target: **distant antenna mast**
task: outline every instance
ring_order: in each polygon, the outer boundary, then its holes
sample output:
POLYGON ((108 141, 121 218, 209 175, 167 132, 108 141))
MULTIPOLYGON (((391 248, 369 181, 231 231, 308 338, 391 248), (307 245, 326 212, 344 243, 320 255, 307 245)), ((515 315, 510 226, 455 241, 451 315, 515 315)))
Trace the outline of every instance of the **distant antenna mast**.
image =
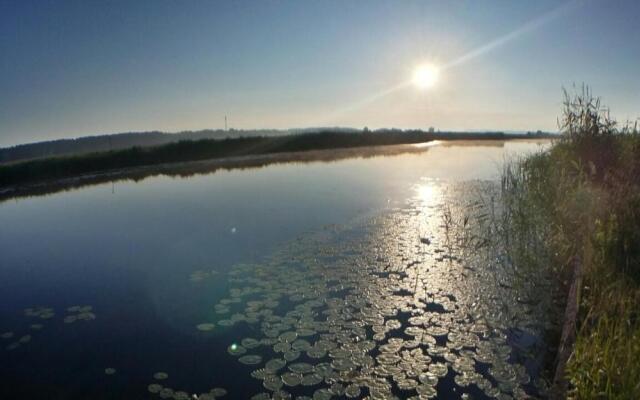
POLYGON ((227 124, 227 116, 225 115, 224 119, 225 127, 225 131, 229 130, 228 129, 227 124))

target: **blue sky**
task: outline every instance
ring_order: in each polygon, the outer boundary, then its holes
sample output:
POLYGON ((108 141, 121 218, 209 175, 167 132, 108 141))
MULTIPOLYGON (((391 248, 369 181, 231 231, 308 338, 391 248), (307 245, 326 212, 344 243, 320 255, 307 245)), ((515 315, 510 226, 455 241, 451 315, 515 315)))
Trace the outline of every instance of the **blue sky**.
POLYGON ((83 135, 157 129, 168 131, 223 127, 225 114, 234 128, 277 128, 327 126, 426 128, 433 126, 442 129, 554 130, 560 106, 562 86, 587 82, 621 120, 640 117, 640 30, 638 24, 640 1, 563 1, 254 1, 52 1, 0 0, 0 146, 83 135), (470 53, 476 55, 450 68, 442 68, 438 84, 426 92, 412 86, 396 88, 410 78, 415 67, 425 62, 443 66, 470 53), (486 52, 473 51, 488 47, 486 52))

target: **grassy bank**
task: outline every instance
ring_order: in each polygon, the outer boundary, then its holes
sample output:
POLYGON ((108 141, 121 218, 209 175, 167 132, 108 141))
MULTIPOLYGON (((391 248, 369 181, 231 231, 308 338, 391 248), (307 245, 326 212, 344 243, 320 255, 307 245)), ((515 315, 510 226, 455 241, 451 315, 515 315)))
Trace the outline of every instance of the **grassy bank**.
POLYGON ((540 136, 509 135, 501 133, 439 133, 419 131, 407 131, 392 130, 380 132, 367 131, 346 133, 326 131, 285 136, 271 137, 250 137, 216 140, 185 141, 154 147, 143 148, 135 147, 129 149, 94 153, 75 156, 48 158, 0 166, 0 188, 10 186, 23 185, 133 167, 241 156, 272 154, 288 152, 319 150, 427 142, 432 140, 505 139, 522 137, 527 138, 540 136))
POLYGON ((504 230, 514 262, 534 268, 549 270, 565 282, 571 276, 572 260, 580 260, 584 276, 578 292, 578 310, 575 345, 566 366, 566 376, 570 385, 567 397, 579 399, 601 398, 612 399, 640 398, 640 266, 640 135, 635 125, 621 126, 609 118, 608 111, 584 88, 577 95, 565 95, 564 108, 560 123, 564 136, 546 152, 534 155, 505 167, 502 185, 505 205, 504 230))

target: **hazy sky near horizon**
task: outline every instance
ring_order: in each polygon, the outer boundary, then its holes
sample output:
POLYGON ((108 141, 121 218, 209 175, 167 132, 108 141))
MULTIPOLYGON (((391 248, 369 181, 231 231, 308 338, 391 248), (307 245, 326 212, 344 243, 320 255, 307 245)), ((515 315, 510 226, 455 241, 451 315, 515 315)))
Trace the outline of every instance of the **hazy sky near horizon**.
POLYGON ((592 0, 578 1, 299 1, 94 1, 0 0, 0 146, 93 134, 153 130, 174 131, 223 127, 226 114, 230 126, 238 129, 325 126, 424 128, 434 126, 440 129, 556 130, 562 87, 587 82, 621 120, 640 117, 640 51, 640 2, 592 0), (442 67, 439 82, 426 92, 413 86, 398 86, 411 78, 414 68, 425 61, 442 67))

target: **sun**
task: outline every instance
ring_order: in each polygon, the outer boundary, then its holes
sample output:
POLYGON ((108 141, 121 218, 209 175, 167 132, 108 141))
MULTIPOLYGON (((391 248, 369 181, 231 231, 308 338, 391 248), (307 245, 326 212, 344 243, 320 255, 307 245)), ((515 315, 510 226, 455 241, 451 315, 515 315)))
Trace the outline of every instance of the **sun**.
POLYGON ((438 81, 439 77, 439 69, 435 65, 429 64, 419 65, 414 71, 412 81, 415 86, 421 89, 429 89, 436 85, 438 81))

